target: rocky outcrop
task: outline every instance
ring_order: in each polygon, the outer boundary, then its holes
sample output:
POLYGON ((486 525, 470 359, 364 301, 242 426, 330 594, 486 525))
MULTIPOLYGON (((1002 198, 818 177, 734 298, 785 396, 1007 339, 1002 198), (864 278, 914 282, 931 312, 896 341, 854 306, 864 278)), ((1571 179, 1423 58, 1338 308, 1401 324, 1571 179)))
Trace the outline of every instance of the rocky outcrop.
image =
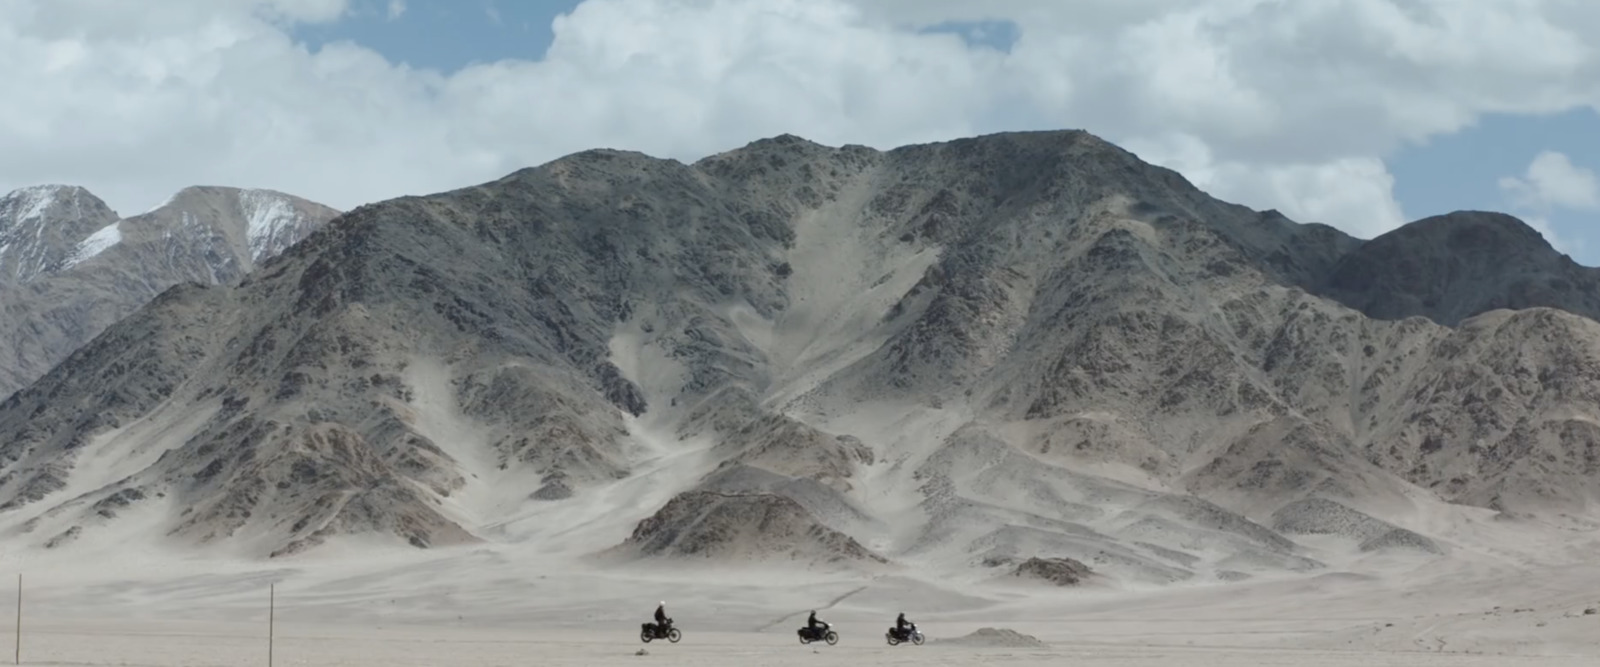
POLYGON ((1012 576, 1037 580, 1060 586, 1075 586, 1081 584, 1093 574, 1091 569, 1082 563, 1068 558, 1048 558, 1032 557, 1018 564, 1012 572, 1012 576))
POLYGON ((621 547, 644 556, 693 557, 716 561, 795 561, 803 564, 844 565, 882 564, 888 561, 864 547, 854 539, 824 525, 793 500, 776 494, 727 494, 707 492, 687 492, 676 497, 650 517, 640 523, 621 547))

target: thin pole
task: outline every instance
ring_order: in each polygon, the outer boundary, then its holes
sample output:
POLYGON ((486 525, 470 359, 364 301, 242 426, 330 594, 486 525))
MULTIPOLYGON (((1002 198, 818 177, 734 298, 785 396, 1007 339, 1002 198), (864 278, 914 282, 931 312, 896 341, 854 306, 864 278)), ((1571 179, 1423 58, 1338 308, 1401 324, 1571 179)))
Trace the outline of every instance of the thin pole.
POLYGON ((22 574, 18 573, 17 596, 16 629, 15 642, 15 652, 14 656, 15 664, 20 665, 20 649, 21 635, 23 594, 22 583, 22 574))
POLYGON ((268 667, 272 667, 273 661, 273 645, 274 635, 275 607, 275 583, 269 583, 269 635, 268 658, 268 667))

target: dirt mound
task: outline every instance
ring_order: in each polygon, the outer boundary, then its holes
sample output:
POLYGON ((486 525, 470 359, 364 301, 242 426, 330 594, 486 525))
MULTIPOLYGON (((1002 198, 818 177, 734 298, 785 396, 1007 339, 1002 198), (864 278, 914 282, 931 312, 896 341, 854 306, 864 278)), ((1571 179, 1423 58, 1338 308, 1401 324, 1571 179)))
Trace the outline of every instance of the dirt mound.
POLYGON ((888 562, 848 536, 824 525, 794 500, 776 494, 739 494, 693 491, 681 494, 670 501, 654 515, 640 522, 633 533, 619 548, 645 556, 698 557, 714 559, 779 558, 817 563, 838 563, 882 564, 888 562))
POLYGON ((1444 553, 1442 548, 1433 540, 1409 530, 1396 528, 1387 532, 1363 541, 1358 548, 1363 552, 1378 551, 1392 549, 1413 550, 1436 555, 1444 553))
POLYGON ((1430 538, 1375 518, 1337 502, 1322 498, 1308 498, 1287 505, 1273 514, 1273 528, 1284 533, 1304 535, 1336 535, 1358 540, 1360 550, 1364 552, 1392 549, 1408 549, 1433 554, 1442 554, 1442 549, 1430 538))
POLYGON ((1272 528, 1283 533, 1302 535, 1336 535, 1363 540, 1376 537, 1396 527, 1335 501, 1323 498, 1308 498, 1290 504, 1274 512, 1272 528))
POLYGON ((1045 558, 1033 557, 1018 565, 1013 572, 1013 576, 1043 580, 1059 586, 1069 586, 1078 585, 1093 574, 1091 568, 1079 561, 1068 558, 1045 558))
POLYGON ((945 645, 975 647, 1009 648, 1049 648, 1048 644, 1030 635, 1025 634, 1006 628, 983 627, 969 634, 961 637, 937 641, 936 643, 945 645))

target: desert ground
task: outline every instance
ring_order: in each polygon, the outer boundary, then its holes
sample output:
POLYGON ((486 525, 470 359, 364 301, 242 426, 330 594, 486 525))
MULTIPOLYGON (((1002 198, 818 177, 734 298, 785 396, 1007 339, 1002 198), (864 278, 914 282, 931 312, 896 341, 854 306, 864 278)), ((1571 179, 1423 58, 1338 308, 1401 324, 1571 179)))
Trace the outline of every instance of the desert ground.
MULTIPOLYGON (((978 586, 942 578, 890 575, 864 579, 847 574, 668 567, 623 573, 570 567, 562 573, 538 574, 549 565, 487 549, 447 555, 393 555, 384 560, 326 557, 267 570, 251 563, 124 561, 35 566, 24 582, 22 665, 267 665, 269 594, 273 604, 272 664, 314 666, 691 664, 699 667, 769 665, 1205 665, 1407 665, 1593 665, 1600 656, 1600 568, 1576 566, 1500 571, 1436 562, 1428 578, 1412 570, 1404 580, 1347 573, 1273 580, 1139 590, 1112 587, 1042 591, 1001 582, 978 586), (638 628, 662 597, 685 636, 681 643, 639 642, 638 628), (838 645, 800 645, 793 633, 813 607, 841 633, 838 645), (886 646, 882 632, 902 609, 929 637, 923 646, 886 646)), ((11 652, 13 619, 6 613, 3 650, 11 652)), ((0 601, 14 610, 14 581, 0 601)))
MULTIPOLYGON (((351 629, 323 626, 285 626, 273 645, 273 664, 318 666, 563 665, 654 664, 710 667, 761 665, 999 665, 1210 666, 1300 665, 1311 666, 1540 666, 1593 665, 1596 655, 1511 656, 1411 650, 1381 651, 1370 648, 1306 649, 1190 645, 1181 636, 1202 636, 1210 624, 1159 623, 1149 643, 1119 643, 1069 636, 1060 628, 1046 647, 924 645, 888 647, 881 640, 881 628, 858 623, 841 627, 842 641, 836 646, 801 646, 786 628, 763 633, 689 632, 677 646, 654 642, 643 648, 623 627, 611 633, 604 629, 478 631, 444 628, 351 629)), ((195 666, 267 664, 266 639, 260 628, 202 623, 166 625, 53 622, 25 630, 24 659, 25 665, 108 665, 195 666)), ((1256 632, 1294 634, 1311 625, 1283 624, 1256 632)), ((936 633, 950 626, 932 624, 927 629, 936 633)))

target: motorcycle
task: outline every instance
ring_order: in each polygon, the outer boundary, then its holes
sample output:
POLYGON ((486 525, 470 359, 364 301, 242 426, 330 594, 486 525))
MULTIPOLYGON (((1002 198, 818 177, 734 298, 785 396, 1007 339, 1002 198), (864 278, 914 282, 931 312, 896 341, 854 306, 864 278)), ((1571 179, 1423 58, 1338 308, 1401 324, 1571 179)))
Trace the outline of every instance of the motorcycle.
POLYGON ((915 624, 910 624, 906 631, 902 632, 891 626, 885 634, 888 645, 894 646, 907 641, 917 645, 923 645, 925 638, 915 624))
POLYGON ((665 639, 672 643, 678 643, 682 636, 681 632, 678 628, 667 625, 660 625, 651 622, 647 622, 642 624, 640 637, 643 643, 648 643, 655 639, 665 639))
POLYGON ((831 624, 824 622, 821 627, 814 630, 808 627, 801 627, 798 631, 799 640, 801 644, 808 644, 814 641, 825 641, 828 645, 833 645, 837 643, 839 638, 838 633, 831 629, 831 624))

